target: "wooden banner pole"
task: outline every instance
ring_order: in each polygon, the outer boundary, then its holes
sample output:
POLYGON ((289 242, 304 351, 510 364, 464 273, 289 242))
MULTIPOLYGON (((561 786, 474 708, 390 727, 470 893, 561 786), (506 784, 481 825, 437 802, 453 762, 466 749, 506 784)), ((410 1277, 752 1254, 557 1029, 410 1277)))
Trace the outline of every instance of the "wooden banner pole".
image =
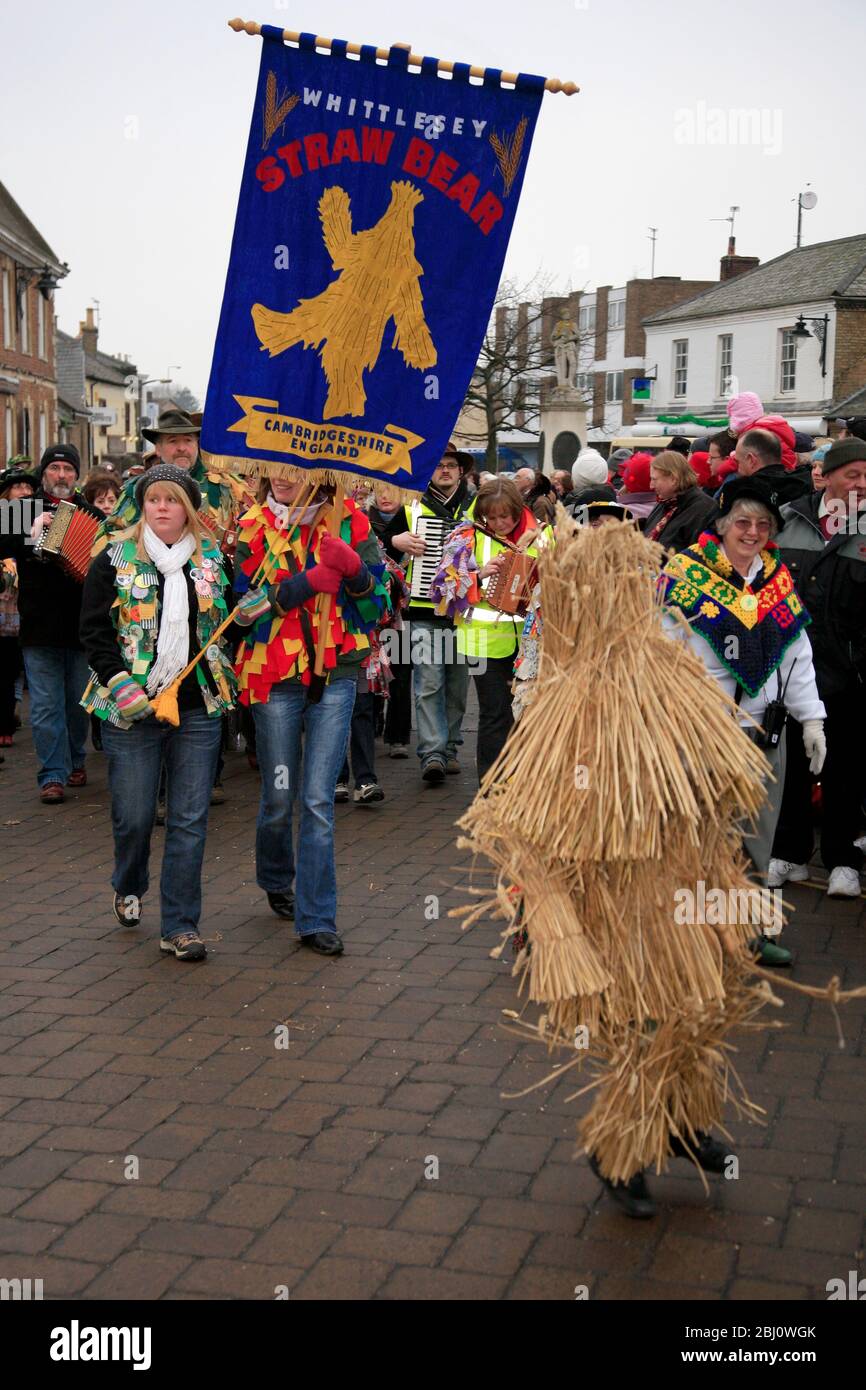
MULTIPOLYGON (((545 80, 545 90, 570 96, 579 92, 580 88, 573 82, 563 82, 557 78, 549 78, 545 80)), ((261 34, 262 26, 256 22, 235 18, 228 21, 228 25, 235 33, 244 32, 252 36, 261 34)), ((500 79, 501 84, 513 86, 517 82, 518 74, 513 72, 502 72, 500 79)), ((300 31, 282 30, 283 41, 297 43, 300 37, 300 31)), ((453 72, 456 63, 448 60, 438 60, 438 72, 453 72)), ((316 36, 315 44, 317 49, 330 49, 333 41, 329 38, 316 36)), ((471 76, 478 78, 484 78, 486 68, 478 66, 471 66, 469 71, 471 76)), ((410 53, 408 60, 409 65, 420 68, 422 61, 422 56, 410 53)), ((347 43, 347 53, 360 54, 362 46, 356 43, 347 43)), ((376 48, 376 59, 385 60, 389 57, 389 50, 384 48, 376 48)))

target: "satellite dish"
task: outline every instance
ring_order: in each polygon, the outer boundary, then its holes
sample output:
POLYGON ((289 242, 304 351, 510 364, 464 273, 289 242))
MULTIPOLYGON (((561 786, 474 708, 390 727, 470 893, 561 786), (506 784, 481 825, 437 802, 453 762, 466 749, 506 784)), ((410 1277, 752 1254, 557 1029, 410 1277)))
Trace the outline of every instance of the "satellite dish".
POLYGON ((817 203, 817 195, 811 191, 805 191, 800 196, 800 203, 801 207, 807 210, 813 209, 817 203))

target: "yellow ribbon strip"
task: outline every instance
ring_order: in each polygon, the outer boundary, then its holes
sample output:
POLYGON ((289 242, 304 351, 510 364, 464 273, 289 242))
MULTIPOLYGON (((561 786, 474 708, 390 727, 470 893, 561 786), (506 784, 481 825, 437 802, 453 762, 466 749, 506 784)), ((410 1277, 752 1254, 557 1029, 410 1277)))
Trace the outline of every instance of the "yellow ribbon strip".
POLYGON ((235 399, 244 413, 241 419, 229 427, 230 432, 245 433, 249 448, 287 454, 312 466, 331 466, 367 469, 381 473, 392 474, 402 471, 411 474, 411 450, 423 443, 425 438, 399 426, 388 424, 382 433, 351 427, 318 423, 278 413, 278 401, 235 395, 235 399))

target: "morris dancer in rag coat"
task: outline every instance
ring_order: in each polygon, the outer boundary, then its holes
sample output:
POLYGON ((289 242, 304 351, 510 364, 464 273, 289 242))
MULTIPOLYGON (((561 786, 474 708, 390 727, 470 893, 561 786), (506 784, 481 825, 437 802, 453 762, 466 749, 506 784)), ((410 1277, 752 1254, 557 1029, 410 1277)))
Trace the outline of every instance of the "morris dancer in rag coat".
POLYGON ((115 851, 113 911, 122 926, 137 926, 149 880, 149 851, 163 764, 167 780, 166 836, 161 881, 161 950, 186 961, 204 959, 207 950, 197 931, 201 907, 201 871, 211 792, 221 742, 221 718, 234 705, 234 680, 225 637, 213 638, 215 630, 228 614, 226 595, 229 583, 221 553, 197 517, 202 502, 199 487, 186 470, 159 464, 138 478, 136 504, 142 516, 137 525, 120 532, 91 564, 84 584, 80 634, 92 676, 80 703, 103 723, 103 748, 108 758, 115 851), (179 685, 177 726, 156 720, 152 701, 171 685, 201 648, 207 654, 179 685))
POLYGON ((237 621, 252 628, 236 656, 241 703, 252 707, 263 786, 256 833, 256 878, 275 914, 293 921, 302 944, 323 955, 340 955, 344 949, 336 925, 337 902, 334 851, 334 793, 348 742, 359 671, 371 648, 368 636, 388 605, 388 588, 377 543, 367 518, 353 501, 344 500, 339 538, 327 533, 332 500, 328 488, 319 488, 308 506, 292 508, 305 489, 303 472, 295 477, 263 480, 258 503, 240 518, 236 561, 237 621), (310 700, 320 625, 317 595, 332 595, 324 664, 328 680, 318 700, 310 700), (301 800, 297 855, 292 844, 292 808, 296 795, 301 800), (266 583, 256 579, 263 565, 266 583))

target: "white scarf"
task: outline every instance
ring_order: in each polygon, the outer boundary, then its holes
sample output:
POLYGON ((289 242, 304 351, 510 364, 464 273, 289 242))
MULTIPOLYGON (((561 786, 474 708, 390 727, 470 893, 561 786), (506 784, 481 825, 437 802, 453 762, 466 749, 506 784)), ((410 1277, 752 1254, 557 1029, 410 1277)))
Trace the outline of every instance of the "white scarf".
POLYGON ((146 552, 165 580, 157 645, 157 655, 148 677, 146 687, 148 694, 156 695, 166 688, 189 661, 189 602, 187 584, 183 569, 195 549, 195 538, 188 532, 172 546, 166 545, 145 522, 143 530, 143 539, 146 552))
POLYGON ((265 504, 273 514, 276 519, 279 530, 284 531, 289 527, 308 525, 312 523, 324 504, 324 500, 315 500, 299 514, 296 508, 292 509, 290 505, 279 503, 270 491, 265 504))

